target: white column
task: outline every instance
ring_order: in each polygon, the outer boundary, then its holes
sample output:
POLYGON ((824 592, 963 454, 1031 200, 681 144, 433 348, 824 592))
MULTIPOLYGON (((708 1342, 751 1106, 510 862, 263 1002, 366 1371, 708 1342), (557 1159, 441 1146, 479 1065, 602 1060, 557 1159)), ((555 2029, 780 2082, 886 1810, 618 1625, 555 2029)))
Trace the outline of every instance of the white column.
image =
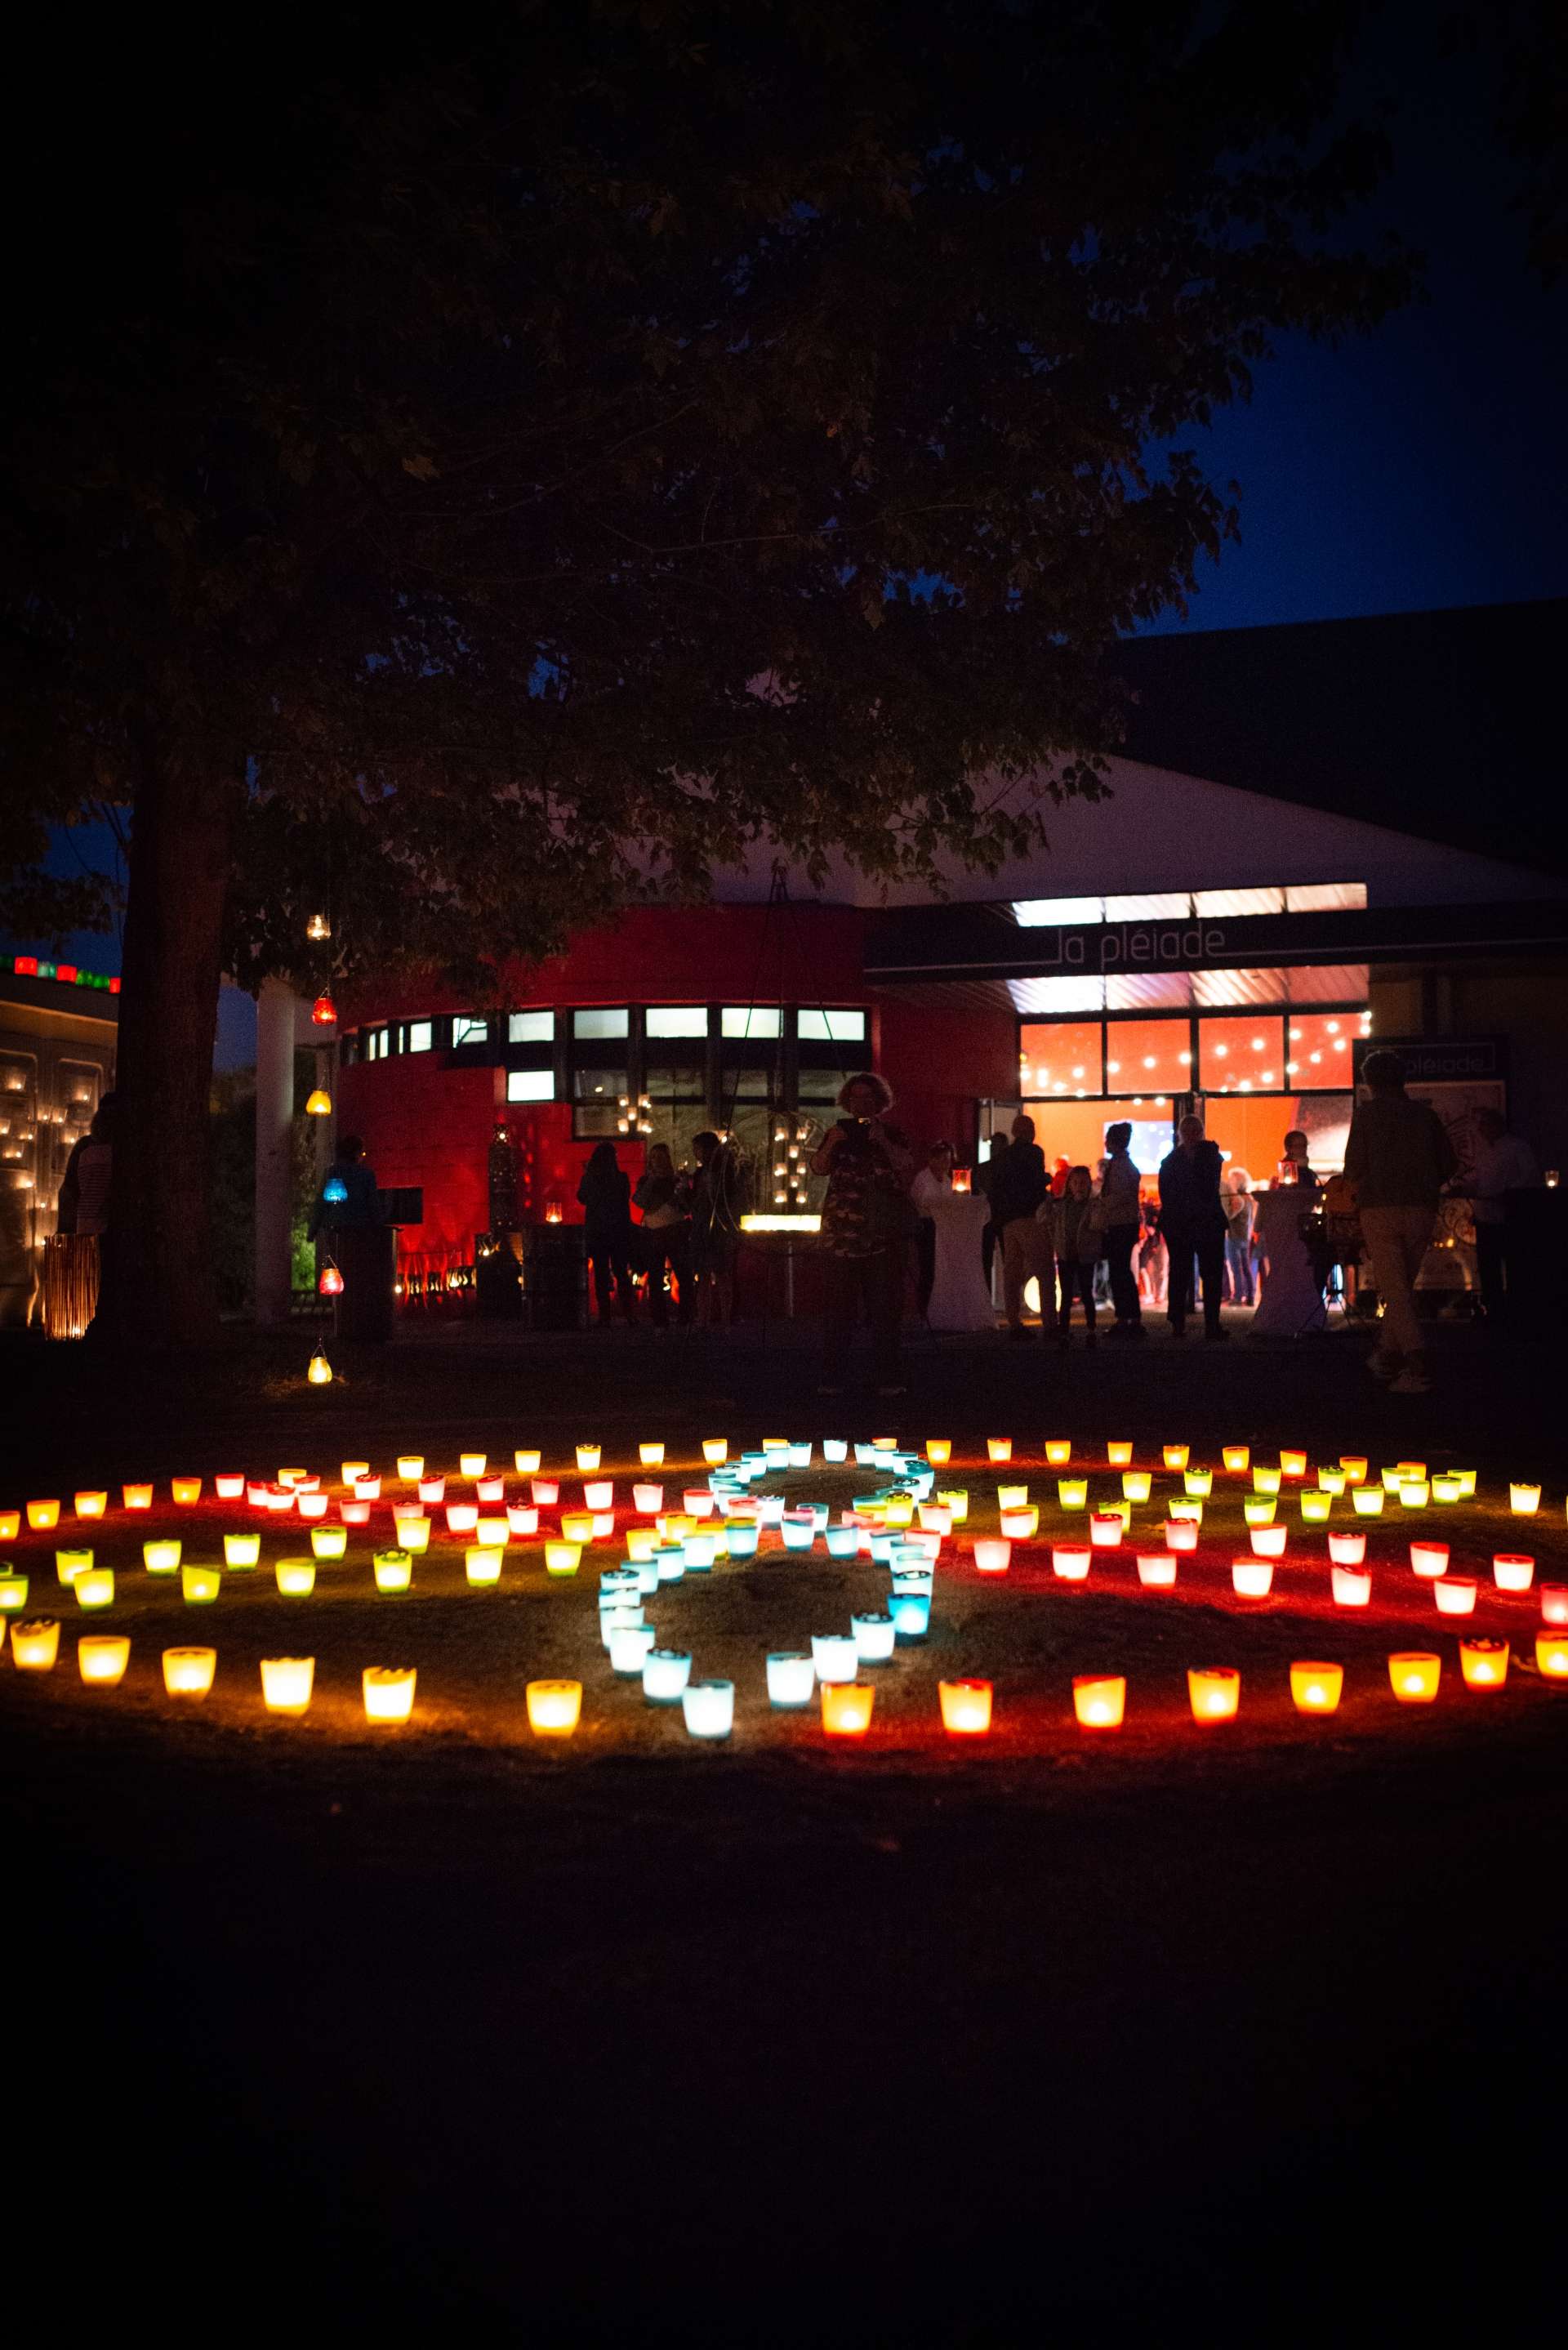
POLYGON ((296 1000, 285 980, 270 978, 264 982, 258 999, 255 1117, 254 1232, 254 1281, 256 1321, 263 1326, 286 1322, 290 1305, 292 1188, 291 1174, 296 1000))

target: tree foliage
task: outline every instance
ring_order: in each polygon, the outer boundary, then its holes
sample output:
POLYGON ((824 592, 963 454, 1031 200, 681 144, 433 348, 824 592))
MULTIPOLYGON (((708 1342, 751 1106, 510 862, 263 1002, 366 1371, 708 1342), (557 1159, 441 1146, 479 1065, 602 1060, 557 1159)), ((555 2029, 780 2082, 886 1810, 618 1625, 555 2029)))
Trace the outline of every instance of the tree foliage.
POLYGON ((243 978, 304 966, 304 920, 329 895, 341 962, 427 961, 471 974, 503 955, 535 955, 628 895, 692 891, 761 838, 808 872, 842 850, 871 874, 928 874, 955 849, 983 868, 1039 837, 1054 793, 1095 788, 1095 754, 1115 730, 1097 658, 1116 636, 1183 599, 1233 518, 1190 456, 1146 457, 1238 396, 1279 330, 1336 334, 1371 323, 1407 288, 1404 256, 1346 252, 1334 229, 1380 165, 1378 134, 1335 110, 1351 5, 1293 0, 1269 11, 1164 0, 536 0, 400 36, 359 8, 314 20, 194 103, 155 56, 108 57, 101 88, 73 81, 75 184, 36 224, 2 469, 5 791, 37 817, 108 799, 132 810, 125 1021, 225 957, 243 978))

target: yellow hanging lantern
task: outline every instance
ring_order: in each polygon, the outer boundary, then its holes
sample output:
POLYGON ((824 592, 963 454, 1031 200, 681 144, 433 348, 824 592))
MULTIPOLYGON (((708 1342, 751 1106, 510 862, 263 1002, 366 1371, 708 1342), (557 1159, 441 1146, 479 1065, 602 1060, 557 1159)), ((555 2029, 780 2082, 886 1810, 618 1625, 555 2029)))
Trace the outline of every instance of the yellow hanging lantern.
POLYGON ((319 1351, 313 1356, 309 1364, 306 1376, 309 1383, 319 1386, 330 1383, 334 1376, 329 1362, 319 1351))
POLYGON ((333 1107, 331 1097, 324 1088, 317 1087, 310 1092, 306 1104, 306 1115, 313 1117, 326 1117, 331 1115, 333 1107))

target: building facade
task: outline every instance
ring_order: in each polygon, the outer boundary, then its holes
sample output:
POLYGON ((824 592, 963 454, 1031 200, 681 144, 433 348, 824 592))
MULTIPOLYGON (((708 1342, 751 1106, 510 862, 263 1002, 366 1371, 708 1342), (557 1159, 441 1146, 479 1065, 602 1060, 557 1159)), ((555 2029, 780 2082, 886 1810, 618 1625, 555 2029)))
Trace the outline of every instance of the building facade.
POLYGON ((117 1038, 119 980, 31 956, 0 958, 0 1326, 21 1326, 38 1315, 44 1242, 56 1230, 56 1199, 71 1148, 88 1127, 101 1096, 112 1087, 117 1038))

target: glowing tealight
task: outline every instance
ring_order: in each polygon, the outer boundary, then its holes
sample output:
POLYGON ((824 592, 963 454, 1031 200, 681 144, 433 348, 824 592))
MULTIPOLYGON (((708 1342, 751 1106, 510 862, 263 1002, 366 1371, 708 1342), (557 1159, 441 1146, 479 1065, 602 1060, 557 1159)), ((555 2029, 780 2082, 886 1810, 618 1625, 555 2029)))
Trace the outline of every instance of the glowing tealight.
POLYGON ((674 1704, 679 1702, 690 1679, 692 1659, 690 1654, 670 1649, 651 1648, 643 1660, 642 1679, 645 1699, 653 1703, 674 1704))
POLYGON ((1432 1542, 1411 1542, 1409 1552, 1412 1571, 1418 1575, 1430 1578, 1445 1575, 1450 1559, 1449 1544, 1432 1542))
POLYGON ((1101 1511, 1091 1514, 1089 1524, 1092 1546, 1096 1548, 1115 1548, 1120 1545, 1125 1529, 1125 1522, 1119 1512, 1101 1511))
POLYGON ((210 1693, 215 1675, 217 1654, 215 1648, 201 1647, 177 1647, 163 1650, 161 1661, 164 1688, 168 1696, 203 1699, 210 1693))
POLYGON ((244 1492, 245 1481, 243 1475, 234 1472, 224 1472, 214 1477, 214 1491, 218 1499, 227 1501, 239 1500, 244 1492))
POLYGON ((950 1735, 963 1736, 986 1734, 992 1727, 993 1685, 983 1679, 966 1679, 939 1681, 939 1700, 943 1728, 950 1735))
POLYGON ((1150 1471, 1127 1469, 1123 1471, 1121 1482, 1124 1498, 1130 1503, 1142 1503, 1148 1502, 1151 1496, 1152 1480, 1150 1471))
POLYGON ((308 1707, 312 1700, 315 1658, 273 1658, 259 1660, 264 1702, 269 1711, 301 1715, 308 1707))
POLYGON ((333 1377, 331 1367, 326 1356, 318 1351, 312 1357, 307 1367, 306 1377, 308 1383, 318 1386, 330 1383, 333 1377))
POLYGON ((526 1537, 536 1535, 538 1531, 539 1513, 532 1504, 514 1504, 508 1507, 505 1519, 511 1536, 526 1537))
POLYGON ((484 1475, 487 1465, 487 1453, 471 1451, 460 1453, 459 1467, 461 1476, 466 1480, 472 1481, 484 1475))
POLYGON ((417 1681, 417 1668, 365 1668, 362 1676, 362 1701, 367 1721, 381 1724, 408 1722, 411 1715, 417 1681))
POLYGON ((1331 1570, 1331 1594, 1334 1606, 1359 1607, 1370 1605, 1372 1580, 1370 1572, 1348 1566, 1332 1565, 1331 1570))
POLYGON ((56 1619, 41 1618, 17 1621, 12 1628, 11 1644, 13 1663, 19 1670, 52 1671, 57 1659, 60 1627, 56 1619))
POLYGON ((415 1482, 418 1501, 423 1507, 440 1506, 444 1502, 446 1480, 444 1476, 423 1476, 415 1482))
POLYGON ((1425 1480, 1403 1480, 1398 1486, 1398 1499, 1402 1508, 1423 1509, 1428 1506, 1430 1495, 1429 1482, 1425 1480))
POLYGON ((343 1460, 340 1464, 340 1481, 345 1486, 351 1487, 363 1479, 368 1479, 371 1473, 371 1463, 367 1460, 343 1460))
POLYGON ((1539 1588, 1542 1616, 1544 1623, 1568 1626, 1568 1585, 1543 1584, 1539 1588))
POLYGON ((707 1679, 688 1683, 680 1694, 685 1726, 690 1736, 704 1740, 728 1739, 733 1729, 734 1685, 732 1679, 707 1679))
POLYGON ((659 1467, 664 1463, 666 1449, 662 1442, 645 1442, 639 1445, 639 1462, 645 1467, 659 1467))
POLYGON ((1282 1481, 1281 1469, 1262 1464, 1254 1464, 1251 1473, 1254 1492, 1260 1494, 1278 1495, 1282 1481))
POLYGON ((1423 1461, 1399 1461, 1396 1465, 1395 1474, 1400 1482, 1425 1481, 1428 1476, 1428 1464, 1423 1461))
POLYGON ((476 1544, 465 1548, 464 1556, 465 1577, 470 1586, 487 1586, 498 1584, 502 1574, 504 1553, 501 1547, 489 1544, 476 1544))
POLYGON ((1347 1481, 1344 1468, 1321 1464, 1316 1471, 1319 1490, 1334 1497, 1342 1496, 1346 1490, 1347 1481))
POLYGON ((1509 1641, 1473 1637, 1459 1642, 1461 1670, 1467 1687, 1480 1690, 1501 1687, 1506 1680, 1510 1653, 1509 1641))
POLYGON ((102 1686, 118 1686, 128 1669, 131 1641, 124 1636, 84 1636, 78 1642, 78 1672, 83 1683, 102 1686))
POLYGON ((297 1515, 304 1521, 317 1521, 325 1517, 330 1503, 330 1497, 324 1490, 303 1491, 298 1494, 296 1505, 297 1515))
POLYGON ((19 1614, 26 1608, 30 1580, 26 1575, 0 1574, 0 1615, 19 1614))
MULTIPOLYGON (((640 1679, 644 1663, 656 1640, 655 1627, 643 1621, 630 1621, 613 1624, 607 1632, 607 1647, 612 1671, 622 1678, 640 1679)), ((620 1615, 631 1615, 632 1610, 619 1610, 620 1615)))
POLYGON ((1272 1561, 1281 1559, 1285 1554, 1288 1530, 1285 1526, 1275 1524, 1252 1526, 1250 1530, 1249 1538, 1251 1550, 1255 1556, 1272 1561))
POLYGON ((1368 1473, 1369 1461, 1364 1456, 1341 1456, 1339 1464, 1345 1474, 1346 1484, 1353 1489, 1364 1483, 1368 1473))
POLYGON ((1433 1596, 1438 1612, 1452 1616, 1469 1616, 1474 1612, 1478 1586, 1473 1579, 1446 1575, 1431 1584, 1433 1596))
POLYGON ((547 1541, 545 1545, 545 1561, 547 1573, 557 1575, 572 1575, 577 1572, 580 1562, 582 1544, 575 1540, 560 1539, 547 1541))
POLYGON ((1261 1598, 1270 1596, 1274 1563, 1269 1558, 1233 1559, 1231 1569, 1233 1588, 1238 1597, 1261 1598))
POLYGON ((504 1502, 505 1486, 504 1476, 488 1475, 475 1481, 475 1499, 483 1505, 493 1505, 504 1502))
POLYGON ((113 1569, 95 1567, 74 1576, 72 1585, 79 1607, 89 1611, 109 1607, 114 1602, 115 1582, 113 1569))
POLYGON ((217 1566, 183 1564, 181 1570, 182 1599, 186 1605, 208 1605, 215 1603, 221 1593, 222 1572, 217 1566))
POLYGON ((1231 1719, 1238 1714, 1241 1676, 1237 1669, 1225 1668, 1188 1669, 1188 1683, 1190 1707, 1195 1720, 1201 1722, 1231 1719))
POLYGON ((1026 1508, 1000 1513, 999 1523, 1002 1536, 1010 1541, 1025 1541, 1033 1539, 1038 1529, 1039 1512, 1037 1507, 1031 1505, 1026 1508))
POLYGON ((1293 1480, 1303 1478, 1307 1472, 1308 1456, 1304 1451, 1282 1448, 1280 1453, 1280 1467, 1282 1477, 1293 1480))
POLYGON ((1495 1555, 1492 1561, 1494 1582, 1498 1589, 1514 1593, 1524 1592, 1530 1588, 1533 1581, 1535 1563, 1533 1557, 1518 1554, 1502 1554, 1495 1555))
POLYGON ((1044 1446, 1044 1455, 1047 1465, 1054 1467, 1064 1467, 1070 1461, 1072 1455, 1072 1441, 1067 1439, 1046 1440, 1044 1446))
POLYGON ((585 1481, 583 1491, 584 1506, 592 1513, 608 1511, 613 1505, 614 1485, 611 1480, 599 1478, 585 1481))
POLYGON ((1293 1700, 1298 1711, 1307 1713, 1326 1714, 1334 1712, 1339 1705, 1343 1690, 1344 1669, 1338 1663, 1294 1662, 1290 1667, 1290 1684, 1293 1700))
POLYGON ((369 1523, 371 1508, 369 1501, 347 1500, 339 1503, 338 1507, 340 1519, 345 1524, 361 1526, 369 1523))
POLYGON ((1514 1482, 1510 1485, 1510 1507, 1513 1514, 1535 1514, 1539 1510, 1542 1489, 1539 1484, 1514 1482))
POLYGON ((1542 1631, 1536 1636, 1535 1655, 1537 1669, 1543 1677, 1552 1679, 1568 1679, 1568 1635, 1542 1631))
POLYGON ((559 1481, 554 1478, 534 1477, 530 1484, 530 1499, 535 1506, 545 1507, 556 1504, 559 1498, 559 1481))
POLYGON ((1330 1532, 1328 1538, 1328 1554, 1331 1564, 1355 1567, 1365 1562, 1366 1537, 1364 1533, 1356 1531, 1330 1532))
POLYGON ((824 1732, 831 1736, 857 1737, 865 1735, 869 1728, 875 1699, 875 1685, 852 1681, 825 1682, 821 1688, 821 1717, 824 1732))
POLYGON ((1273 1523, 1277 1514, 1278 1504, 1277 1498, 1272 1496, 1247 1496, 1243 1502, 1243 1515, 1245 1523, 1250 1527, 1273 1523))
POLYGON ((1303 1489, 1299 1494, 1299 1505, 1302 1520, 1307 1523, 1323 1523, 1327 1522, 1331 1515, 1334 1495, 1326 1490, 1303 1489))
POLYGON ((377 1592, 385 1595, 405 1594, 411 1587, 412 1569, 412 1556, 406 1551, 400 1548, 373 1553, 372 1565, 377 1592))
POLYGON ((1189 1457, 1189 1446, 1185 1443, 1171 1443, 1164 1445, 1162 1452, 1163 1462, 1167 1471, 1179 1471, 1186 1470, 1189 1457))
POLYGON ((1478 1473, 1474 1469, 1459 1469, 1451 1471, 1459 1481, 1462 1499, 1474 1499, 1476 1495, 1478 1473))
POLYGON ((56 1551, 57 1573, 58 1581, 64 1585, 73 1584, 82 1575, 91 1570, 94 1563, 94 1551, 89 1548, 62 1548, 56 1551))
POLYGON ((57 1526, 60 1512, 60 1504, 58 1499, 34 1499, 25 1504, 28 1527, 34 1531, 50 1531, 57 1526))
POLYGON ((542 1679, 528 1682, 525 1690, 526 1708, 530 1729, 539 1737, 570 1737, 577 1729, 581 1714, 582 1685, 576 1680, 542 1679))
POLYGON ((920 1526, 926 1532, 943 1536, 950 1534, 953 1521, 950 1509, 946 1503, 939 1502, 921 1502, 919 1506, 918 1514, 920 1526))
POLYGON ((445 1516, 448 1531, 454 1535, 471 1535, 476 1529, 479 1513, 477 1503, 455 1503, 445 1505, 445 1516))
MULTIPOLYGON (((398 1546, 416 1554, 428 1552, 431 1534, 431 1522, 421 1510, 394 1512, 393 1522, 398 1546)), ((317 1530, 330 1538, 335 1538, 346 1545, 347 1537, 346 1529, 337 1528, 317 1530)), ((341 1548, 336 1552, 317 1550, 317 1556, 342 1555, 341 1548)), ((315 1547, 317 1534, 313 1531, 312 1542, 315 1547)))
POLYGON ((1140 1585, 1151 1588, 1168 1588, 1176 1584, 1178 1569, 1176 1557, 1168 1554, 1144 1554, 1137 1556, 1136 1564, 1140 1585))
POLYGON ((894 1622, 896 1638, 899 1640, 918 1640, 926 1638, 929 1627, 930 1596, 929 1593, 910 1592, 894 1596, 889 1601, 889 1611, 894 1622))
POLYGON ((1072 1544, 1053 1545, 1052 1554, 1053 1573, 1060 1579, 1071 1581, 1085 1581, 1090 1572, 1092 1550, 1090 1545, 1072 1544))
POLYGON ((1207 1498, 1211 1494, 1213 1472, 1209 1468, 1189 1468, 1184 1471, 1184 1490, 1187 1497, 1201 1499, 1207 1498))
POLYGON ((797 1709, 810 1704, 816 1684, 815 1667, 810 1656, 800 1652, 775 1652, 768 1656, 766 1661, 766 1684, 771 1705, 781 1710, 797 1709))
POLYGON ((813 1660, 818 1680, 823 1683, 854 1681, 858 1669, 859 1654, 855 1638, 851 1635, 814 1635, 811 1645, 813 1660))
POLYGON ((1012 1439, 993 1437, 987 1440, 988 1460, 993 1463, 1011 1461, 1012 1451, 1012 1439))
POLYGON ((1125 1469, 1131 1463, 1134 1454, 1133 1441, 1127 1440, 1107 1440, 1106 1448, 1106 1463, 1111 1467, 1125 1469))
POLYGON ((926 1458, 932 1466, 945 1466, 950 1462, 952 1451, 951 1440, 927 1439, 925 1446, 926 1458))
POLYGON ((1352 1494, 1353 1507, 1356 1514, 1366 1517, 1381 1516, 1384 1508, 1385 1493, 1381 1487, 1359 1486, 1353 1489, 1352 1494))
POLYGON ((1222 1447, 1221 1455, 1223 1466, 1227 1471, 1244 1472, 1249 1467, 1251 1459, 1250 1447, 1243 1445, 1227 1445, 1222 1447))
MULTIPOLYGON (((78 1492, 74 1496, 73 1506, 76 1517, 86 1519, 101 1519, 106 1514, 108 1499, 107 1492, 78 1492)), ((14 1540, 18 1530, 15 1513, 8 1513, 5 1522, 0 1524, 0 1536, 14 1540)))
POLYGON ((1398 1652, 1390 1655, 1387 1661, 1391 1687, 1396 1697, 1401 1703, 1430 1703, 1437 1698, 1442 1662, 1438 1655, 1421 1652, 1398 1652))
POLYGON ((314 1590, 317 1568, 314 1559, 288 1558, 275 1562, 275 1577, 279 1595, 294 1597, 309 1596, 314 1590))
POLYGON ((127 1510, 151 1510, 153 1500, 153 1487, 151 1482, 132 1482, 122 1485, 123 1504, 127 1510))
POLYGON ((400 1479, 406 1482, 416 1483, 424 1476, 425 1461, 423 1455, 404 1454, 398 1457, 397 1472, 400 1479))
POLYGON ((576 1448, 576 1462, 579 1472, 596 1471, 599 1468, 601 1460, 601 1446, 597 1443, 579 1443, 576 1448))
POLYGON ((976 1570, 986 1575, 1005 1572, 1010 1565, 1012 1544, 1006 1539, 976 1537, 972 1546, 973 1558, 976 1570))
POLYGON ((172 1574, 180 1565, 182 1544, 179 1539, 163 1538, 146 1541, 143 1544, 144 1567, 149 1574, 172 1574))
POLYGON ((999 1483, 997 1489, 997 1501, 999 1509, 1004 1511, 1027 1507, 1029 1500, 1029 1490, 1025 1483, 999 1483))
POLYGON ((1178 1554, 1192 1554, 1197 1552, 1200 1528, 1194 1521, 1169 1519, 1164 1523, 1163 1536, 1168 1551, 1178 1554))
POLYGON ((176 1477, 171 1480, 171 1487, 172 1501, 176 1506, 187 1507, 194 1505, 200 1500, 202 1480, 199 1477, 176 1477))
POLYGON ((1455 1475, 1439 1473, 1431 1479, 1431 1493, 1433 1501, 1440 1504, 1454 1505, 1463 1498, 1462 1482, 1455 1475))
POLYGON ((1115 1730, 1123 1726, 1126 1700, 1126 1679, 1119 1676, 1075 1676, 1073 1682, 1073 1695, 1075 1718, 1079 1727, 1087 1730, 1115 1730))
POLYGON ((1060 1506, 1065 1510, 1075 1510, 1087 1508, 1088 1483, 1085 1477, 1058 1479, 1057 1492, 1060 1506))

